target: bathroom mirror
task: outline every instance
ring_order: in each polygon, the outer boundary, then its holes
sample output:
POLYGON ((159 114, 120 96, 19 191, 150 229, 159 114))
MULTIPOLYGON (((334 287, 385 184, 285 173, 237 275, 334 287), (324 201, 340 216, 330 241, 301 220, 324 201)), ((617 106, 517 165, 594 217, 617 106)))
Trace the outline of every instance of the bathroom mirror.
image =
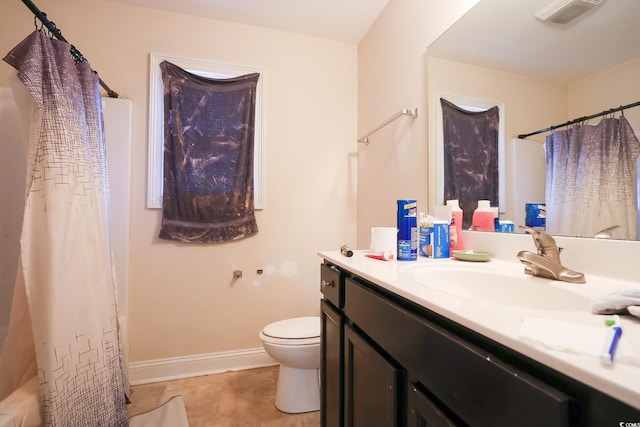
MULTIPOLYGON (((542 145, 548 132, 532 136, 526 141, 514 140, 518 135, 526 134, 609 109, 640 101, 640 25, 636 25, 640 12, 640 0, 606 0, 565 25, 541 20, 534 16, 549 5, 553 0, 528 0, 524 2, 509 0, 481 0, 428 48, 425 57, 428 98, 427 102, 429 151, 429 206, 442 204, 442 161, 438 105, 440 97, 464 97, 473 102, 490 102, 503 105, 500 118, 504 120, 504 198, 501 202, 501 218, 513 220, 516 225, 524 223, 524 202, 544 202, 544 153, 542 145)), ((640 106, 623 111, 636 133, 640 135, 640 106)), ((597 124, 600 119, 594 119, 588 124, 597 124)))

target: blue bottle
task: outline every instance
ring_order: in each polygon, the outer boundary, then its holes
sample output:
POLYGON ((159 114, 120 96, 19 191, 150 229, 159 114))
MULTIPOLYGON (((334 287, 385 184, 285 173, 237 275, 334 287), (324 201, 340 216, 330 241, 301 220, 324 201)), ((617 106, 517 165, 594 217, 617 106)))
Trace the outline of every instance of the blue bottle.
POLYGON ((413 261, 417 260, 418 238, 417 215, 417 201, 410 199, 397 200, 397 226, 398 230, 397 247, 397 260, 403 260, 413 261))

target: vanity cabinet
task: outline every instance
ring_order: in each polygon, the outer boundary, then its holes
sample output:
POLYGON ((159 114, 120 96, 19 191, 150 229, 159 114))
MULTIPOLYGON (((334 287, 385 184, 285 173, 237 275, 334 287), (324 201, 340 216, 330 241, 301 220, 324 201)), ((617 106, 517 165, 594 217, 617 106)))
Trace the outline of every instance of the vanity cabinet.
POLYGON ((456 425, 450 418, 445 415, 443 411, 438 408, 425 393, 420 390, 420 386, 415 383, 408 383, 407 398, 408 411, 407 416, 407 427, 455 427, 456 425))
POLYGON ((327 427, 390 426, 517 426, 522 427, 601 426, 640 421, 639 411, 458 324, 354 274, 325 260, 321 275, 324 289, 332 276, 338 291, 331 297, 323 289, 322 313, 323 323, 321 378, 323 390, 322 425, 327 427))
POLYGON ((337 268, 325 264, 321 266, 321 289, 323 296, 321 303, 321 365, 320 372, 321 394, 321 426, 343 426, 343 407, 344 371, 343 367, 344 353, 344 318, 342 311, 344 300, 344 279, 337 268))

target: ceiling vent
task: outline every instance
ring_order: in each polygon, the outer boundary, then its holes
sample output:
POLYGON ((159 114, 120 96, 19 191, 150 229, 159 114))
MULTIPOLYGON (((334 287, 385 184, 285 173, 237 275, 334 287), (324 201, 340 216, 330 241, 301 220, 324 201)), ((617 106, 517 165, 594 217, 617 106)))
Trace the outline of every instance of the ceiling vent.
POLYGON ((556 0, 534 15, 535 17, 541 20, 561 24, 565 24, 576 18, 589 10, 605 1, 606 0, 556 0))

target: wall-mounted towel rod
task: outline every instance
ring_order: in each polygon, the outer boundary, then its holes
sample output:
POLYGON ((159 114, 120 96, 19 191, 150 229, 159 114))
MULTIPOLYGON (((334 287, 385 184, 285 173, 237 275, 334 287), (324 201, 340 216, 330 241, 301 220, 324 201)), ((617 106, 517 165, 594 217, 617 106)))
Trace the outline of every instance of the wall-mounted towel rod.
POLYGON ((416 106, 416 108, 403 109, 399 112, 395 114, 380 125, 374 129, 367 133, 362 137, 358 139, 358 142, 366 143, 368 146, 369 142, 369 136, 370 136, 387 125, 403 115, 407 115, 416 119, 418 110, 416 106))
POLYGON ((562 124, 556 125, 530 133, 517 135, 519 139, 524 139, 530 136, 538 134, 552 131, 559 128, 568 126, 586 121, 595 118, 611 114, 631 108, 635 107, 640 106, 640 101, 637 102, 603 111, 599 113, 587 116, 580 117, 562 124))
MULTIPOLYGON (((53 22, 48 19, 46 13, 42 12, 31 0, 21 0, 34 14, 51 33, 54 36, 59 40, 69 43, 62 35, 61 31, 56 26, 53 22)), ((88 62, 80 52, 71 44, 70 52, 76 62, 88 62)), ((99 83, 111 98, 118 98, 119 96, 116 92, 109 88, 109 87, 99 76, 99 83)))

